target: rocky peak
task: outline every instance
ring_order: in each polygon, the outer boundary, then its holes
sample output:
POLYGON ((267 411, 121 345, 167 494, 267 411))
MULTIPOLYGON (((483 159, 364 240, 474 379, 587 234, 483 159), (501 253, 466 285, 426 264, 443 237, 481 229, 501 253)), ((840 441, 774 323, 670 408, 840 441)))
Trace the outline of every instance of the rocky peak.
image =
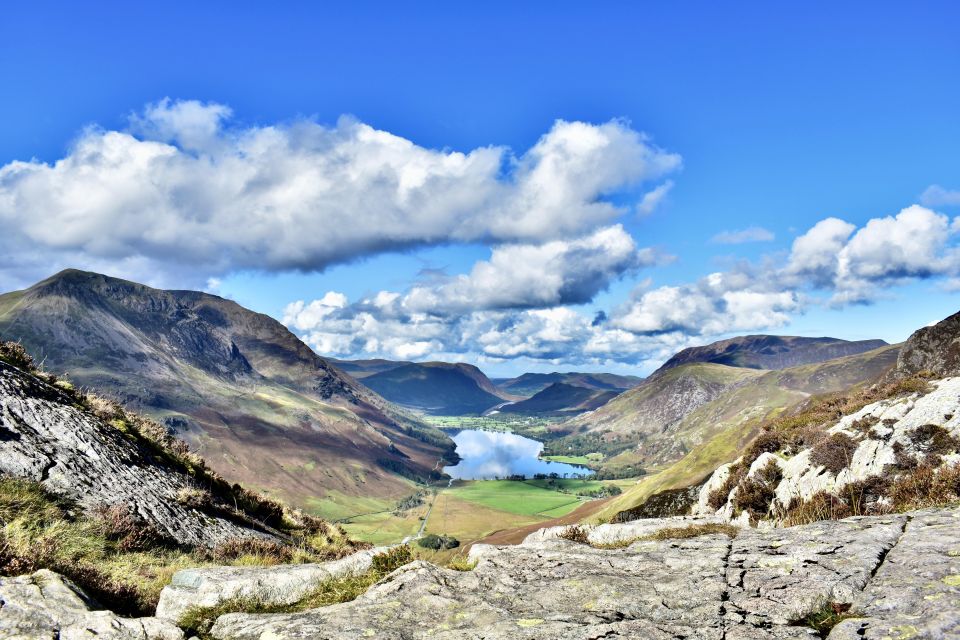
POLYGON ((922 328, 911 335, 900 351, 895 374, 901 376, 908 376, 925 370, 937 377, 960 376, 960 311, 932 326, 922 328))

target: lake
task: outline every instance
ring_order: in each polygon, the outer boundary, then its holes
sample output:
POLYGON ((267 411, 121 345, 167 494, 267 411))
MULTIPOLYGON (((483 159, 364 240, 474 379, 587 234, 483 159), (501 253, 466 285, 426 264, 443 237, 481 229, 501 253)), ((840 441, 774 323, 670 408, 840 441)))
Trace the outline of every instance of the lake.
POLYGON ((577 475, 590 475, 594 472, 586 467, 542 460, 538 457, 543 448, 543 443, 511 433, 476 430, 462 430, 451 436, 456 444, 456 451, 461 460, 457 465, 443 468, 445 472, 455 479, 472 480, 503 478, 513 475, 524 475, 531 478, 536 474, 547 474, 556 473, 562 477, 571 477, 577 475))

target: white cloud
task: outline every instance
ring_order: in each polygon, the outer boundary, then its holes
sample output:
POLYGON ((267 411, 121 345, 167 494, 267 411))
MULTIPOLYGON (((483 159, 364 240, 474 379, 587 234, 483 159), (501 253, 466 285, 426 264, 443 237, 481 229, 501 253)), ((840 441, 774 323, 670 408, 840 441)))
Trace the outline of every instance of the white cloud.
POLYGON ((754 242, 769 242, 775 239, 774 233, 762 227, 753 226, 745 229, 733 231, 726 231, 716 234, 710 241, 720 244, 738 244, 754 242))
POLYGON ((920 203, 925 206, 930 207, 953 206, 960 206, 960 190, 949 190, 939 185, 934 184, 928 187, 920 196, 920 203))
POLYGON ((636 209, 637 214, 641 216, 649 215, 664 201, 674 185, 673 180, 667 180, 644 195, 641 200, 636 209))
POLYGON ((840 304, 855 302, 869 302, 877 287, 889 287, 909 280, 947 274, 957 267, 956 250, 947 250, 948 240, 952 233, 948 217, 915 204, 893 216, 872 219, 854 235, 838 254, 837 261, 834 302, 840 304))
POLYGON ((658 255, 653 249, 638 250, 632 237, 619 225, 601 229, 588 236, 570 241, 558 240, 538 245, 507 245, 494 248, 490 260, 477 262, 470 273, 412 288, 402 302, 409 311, 442 314, 484 309, 539 308, 567 304, 580 304, 590 302, 597 293, 606 289, 612 281, 640 268, 657 263, 658 255))
POLYGON ((589 233, 629 211, 606 198, 678 169, 680 157, 660 150, 621 120, 595 124, 559 121, 528 150, 517 156, 505 147, 480 147, 467 152, 429 149, 347 117, 330 128, 309 120, 274 126, 229 127, 231 111, 223 105, 164 100, 132 118, 129 131, 85 130, 65 157, 52 164, 14 161, 0 168, 0 221, 5 227, 0 250, 22 265, 50 266, 69 259, 76 265, 138 263, 145 274, 179 273, 218 276, 237 270, 316 270, 379 252, 451 242, 518 243, 536 244, 589 233))
POLYGON ((799 279, 799 283, 809 281, 813 286, 823 288, 831 286, 835 279, 838 266, 838 256, 850 236, 856 228, 853 224, 831 217, 820 221, 804 234, 794 240, 786 270, 787 276, 799 279))

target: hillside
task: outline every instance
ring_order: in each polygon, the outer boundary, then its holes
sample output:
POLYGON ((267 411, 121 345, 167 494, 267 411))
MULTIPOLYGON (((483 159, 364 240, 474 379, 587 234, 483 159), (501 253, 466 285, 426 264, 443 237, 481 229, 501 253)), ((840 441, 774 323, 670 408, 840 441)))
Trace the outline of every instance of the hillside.
POLYGON ((436 415, 460 415, 480 413, 510 398, 497 390, 486 376, 475 366, 463 363, 426 362, 406 364, 364 377, 362 383, 391 402, 413 409, 436 415))
POLYGON ((529 398, 521 401, 504 405, 498 410, 503 413, 540 414, 553 414, 566 415, 595 410, 604 405, 619 395, 620 391, 604 390, 557 382, 550 385, 529 398))
POLYGON ((343 360, 332 358, 327 358, 327 360, 340 370, 359 380, 378 373, 391 370, 406 365, 414 363, 407 361, 395 361, 384 359, 375 359, 343 360))
POLYGON ((159 424, 125 410, 117 404, 78 390, 70 383, 39 370, 19 344, 0 342, 0 576, 53 568, 89 590, 103 603, 121 612, 151 612, 168 575, 178 567, 206 565, 215 559, 219 564, 298 562, 335 558, 363 547, 348 540, 340 529, 224 480, 159 424))
POLYGON ((864 353, 816 364, 762 373, 748 383, 732 389, 692 412, 674 426, 669 438, 661 438, 662 445, 653 457, 651 449, 627 452, 605 462, 610 466, 658 462, 662 470, 650 475, 612 501, 600 517, 610 517, 618 512, 632 510, 658 492, 679 489, 700 483, 719 466, 736 458, 760 431, 763 424, 813 396, 840 392, 878 379, 895 366, 901 345, 892 345, 864 353))
MULTIPOLYGON (((602 468, 613 473, 618 469, 674 469, 674 463, 684 470, 684 478, 698 474, 697 480, 709 473, 709 462, 688 460, 687 456, 705 454, 705 444, 722 435, 723 442, 716 443, 716 451, 733 451, 752 436, 762 420, 815 394, 835 392, 880 376, 895 364, 900 347, 894 345, 821 363, 772 371, 728 367, 712 364, 685 365, 669 369, 649 378, 643 385, 620 396, 596 411, 576 417, 560 426, 571 435, 548 444, 551 453, 561 453, 566 446, 571 453, 585 454, 590 449, 608 453, 602 468)), ((649 486, 656 481, 647 476, 639 485, 649 486)))
POLYGON ((67 374, 77 385, 88 387, 156 419, 175 430, 223 476, 331 516, 356 508, 350 496, 390 500, 409 492, 409 477, 429 477, 439 458, 450 455, 452 444, 445 435, 399 412, 387 402, 330 365, 276 321, 219 297, 193 291, 165 291, 93 273, 67 270, 25 290, 0 296, 0 335, 22 342, 51 371, 67 374))
POLYGON ((528 397, 533 396, 553 384, 558 383, 598 390, 620 392, 636 386, 644 379, 634 376, 629 376, 607 373, 554 372, 552 373, 525 373, 518 377, 506 379, 498 379, 494 381, 497 387, 507 393, 528 397))
POLYGON ((677 353, 661 366, 658 372, 693 362, 709 362, 737 367, 775 370, 815 363, 868 351, 888 345, 884 340, 849 341, 826 337, 817 338, 763 335, 747 335, 720 341, 704 346, 688 348, 677 353))

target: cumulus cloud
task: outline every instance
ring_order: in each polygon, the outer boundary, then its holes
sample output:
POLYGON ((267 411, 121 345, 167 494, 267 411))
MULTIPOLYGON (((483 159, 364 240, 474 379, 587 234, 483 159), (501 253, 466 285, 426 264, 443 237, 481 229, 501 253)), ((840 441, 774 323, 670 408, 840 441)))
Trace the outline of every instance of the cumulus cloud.
POLYGON ((813 304, 869 303, 887 288, 915 279, 945 277, 944 287, 951 291, 960 279, 960 258, 953 238, 959 229, 945 216, 915 204, 892 216, 873 218, 861 227, 836 218, 825 218, 794 240, 788 256, 757 265, 744 262, 691 283, 654 287, 649 278, 636 286, 630 300, 612 309, 587 311, 563 306, 587 301, 617 278, 655 260, 648 250, 638 250, 620 226, 610 226, 576 240, 533 245, 511 245, 495 248, 489 260, 477 263, 470 273, 452 277, 437 276, 404 292, 383 292, 347 305, 344 297, 332 294, 312 303, 297 302, 288 307, 285 322, 304 331, 305 338, 322 353, 394 357, 469 358, 478 362, 512 360, 573 364, 656 363, 681 348, 740 333, 781 328, 813 304), (817 298, 817 291, 826 291, 828 298, 817 298))
POLYGON ((538 245, 507 245, 494 248, 490 260, 477 262, 471 272, 441 281, 435 278, 430 285, 413 287, 402 302, 410 311, 443 314, 483 309, 538 308, 561 305, 587 303, 617 279, 640 268, 653 265, 661 258, 655 250, 648 248, 638 250, 632 237, 619 224, 599 230, 588 236, 573 240, 558 240, 538 245))
POLYGON ((489 146, 464 152, 424 148, 411 141, 344 116, 333 127, 306 120, 268 126, 230 127, 231 110, 222 104, 164 100, 133 116, 128 131, 86 129, 65 157, 53 163, 14 161, 0 168, 0 220, 6 231, 0 250, 16 256, 29 246, 47 266, 67 257, 86 265, 103 259, 117 265, 128 259, 144 265, 144 272, 204 273, 204 279, 238 270, 315 270, 380 252, 444 243, 467 242, 537 244, 593 232, 629 210, 610 201, 608 195, 630 190, 678 169, 681 158, 658 148, 622 120, 598 124, 558 121, 529 149, 517 155, 505 147, 489 146))
POLYGON ((652 214, 660 204, 664 201, 674 185, 673 180, 668 180, 649 191, 643 196, 637 206, 636 211, 639 216, 646 216, 652 214))
POLYGON ((960 206, 960 190, 949 190, 939 185, 934 184, 928 187, 920 196, 920 203, 925 206, 930 207, 955 206, 960 206))
POLYGON ((753 226, 745 229, 733 231, 725 231, 717 234, 710 240, 714 243, 721 244, 740 244, 754 242, 769 242, 775 239, 774 233, 762 227, 753 226))

